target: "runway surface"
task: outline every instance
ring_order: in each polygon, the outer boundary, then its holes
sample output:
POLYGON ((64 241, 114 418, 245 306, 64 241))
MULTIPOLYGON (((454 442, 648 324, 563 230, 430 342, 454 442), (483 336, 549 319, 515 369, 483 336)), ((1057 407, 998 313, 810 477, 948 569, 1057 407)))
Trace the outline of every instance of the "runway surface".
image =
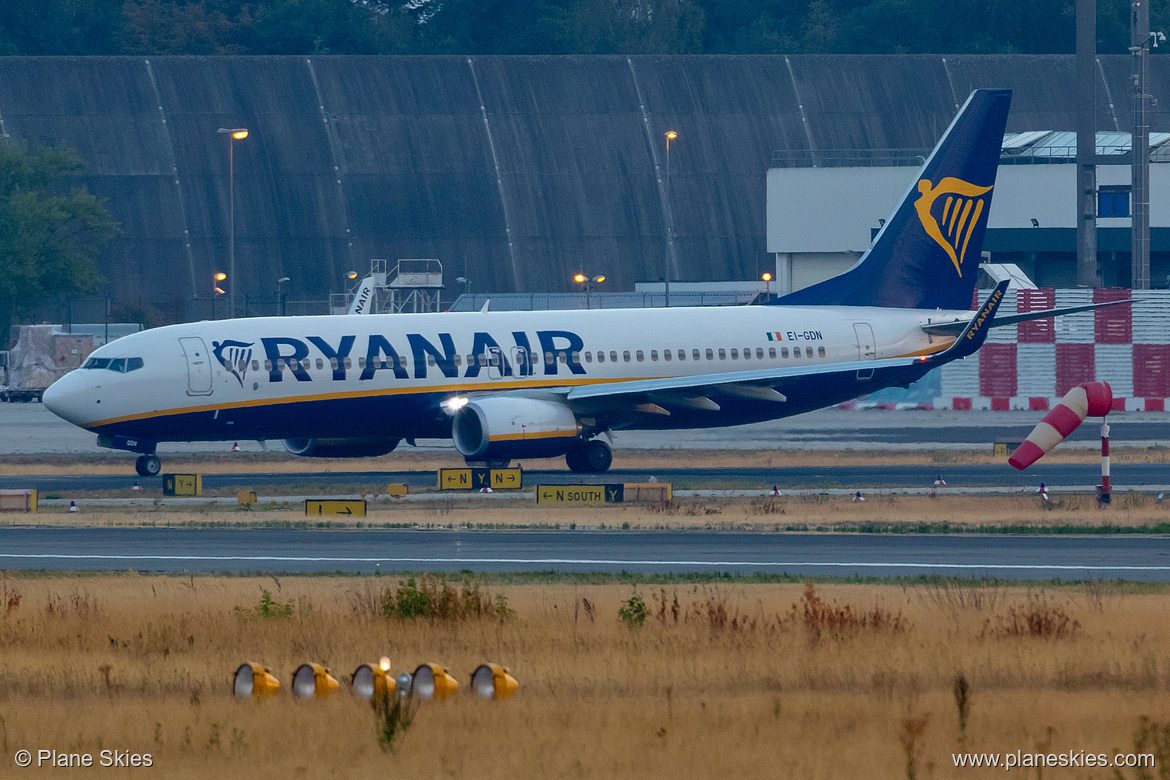
MULTIPOLYGON (((1042 464, 1021 473, 1005 464, 905 466, 901 465, 794 467, 679 468, 628 470, 616 468, 601 475, 582 476, 564 469, 525 470, 523 482, 526 489, 538 484, 565 484, 643 482, 652 477, 661 482, 670 482, 678 489, 717 487, 728 488, 819 488, 930 487, 941 474, 951 489, 967 487, 1029 489, 1044 481, 1047 485, 1092 489, 1100 480, 1099 466, 1092 464, 1042 464)), ((262 488, 297 492, 314 490, 337 493, 343 486, 360 487, 379 493, 387 483, 407 483, 413 488, 435 488, 436 475, 430 471, 204 474, 202 479, 204 491, 262 488)), ((127 491, 136 481, 145 487, 161 487, 161 478, 139 478, 128 468, 125 475, 44 475, 0 477, 0 489, 37 488, 42 494, 51 493, 67 497, 70 492, 127 491)), ((1170 464, 1125 464, 1112 467, 1112 482, 1119 487, 1170 485, 1170 464)), ((461 465, 454 458, 452 468, 461 465)))
MULTIPOLYGON (((832 408, 770 422, 726 428, 662 432, 618 432, 615 436, 616 449, 738 449, 742 450, 809 449, 961 449, 989 447, 995 441, 1021 442, 1044 414, 1025 411, 998 412, 904 411, 846 411, 832 408)), ((97 447, 95 435, 59 419, 38 403, 0 403, 0 430, 4 431, 0 454, 108 455, 110 451, 97 447)), ((1170 413, 1111 413, 1110 418, 1114 446, 1170 444, 1170 413)), ((203 453, 226 453, 231 442, 161 443, 158 450, 161 456, 203 453)), ((1063 446, 1092 446, 1099 434, 1099 426, 1091 423, 1081 426, 1063 446)), ((455 456, 450 441, 420 440, 421 449, 450 451, 455 456)), ((239 441, 241 450, 260 453, 262 446, 254 441, 239 441)), ((266 444, 269 452, 283 451, 279 441, 266 444)), ((394 462, 391 454, 385 462, 394 462)))
POLYGON ((132 570, 174 572, 287 572, 460 571, 495 572, 524 571, 665 573, 669 572, 786 573, 801 576, 905 576, 928 575, 1030 579, 1118 579, 1170 582, 1170 538, 1163 536, 934 536, 800 535, 696 532, 672 533, 617 531, 515 532, 479 531, 324 531, 300 530, 0 528, 0 569, 132 570))

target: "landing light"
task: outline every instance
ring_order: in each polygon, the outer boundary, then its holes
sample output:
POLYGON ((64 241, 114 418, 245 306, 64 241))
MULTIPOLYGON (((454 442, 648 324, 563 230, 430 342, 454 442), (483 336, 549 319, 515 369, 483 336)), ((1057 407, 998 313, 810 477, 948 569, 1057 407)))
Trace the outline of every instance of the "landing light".
POLYGON ((458 396, 446 399, 439 404, 449 414, 453 414, 459 409, 466 405, 469 401, 468 397, 458 396))
POLYGON ((395 682, 389 671, 391 666, 389 658, 383 657, 377 665, 363 664, 356 669, 352 676, 352 686, 354 694, 363 699, 368 700, 376 696, 380 697, 395 692, 395 682))
POLYGON ((508 698, 514 694, 518 687, 518 682, 509 672, 498 664, 490 663, 480 664, 471 676, 471 686, 472 692, 481 697, 489 699, 503 699, 508 698))
POLYGON ((336 692, 339 687, 338 681, 330 674, 329 670, 319 664, 307 663, 298 667, 293 676, 292 687, 292 694, 294 698, 324 698, 336 692))
POLYGON ((240 696, 267 697, 278 693, 280 686, 279 680, 260 664, 248 662, 241 665, 236 671, 233 678, 233 695, 240 696))
POLYGON ((431 699, 440 700, 445 699, 455 694, 458 688, 458 682, 440 665, 432 663, 426 663, 419 666, 413 673, 411 687, 413 693, 423 699, 431 699))

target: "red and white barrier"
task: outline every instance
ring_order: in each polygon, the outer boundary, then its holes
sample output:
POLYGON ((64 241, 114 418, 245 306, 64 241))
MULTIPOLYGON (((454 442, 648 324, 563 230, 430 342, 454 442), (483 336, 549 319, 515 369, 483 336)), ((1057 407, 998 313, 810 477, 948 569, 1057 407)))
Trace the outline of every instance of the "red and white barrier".
MULTIPOLYGON (((1107 382, 1090 382, 1071 389, 1056 406, 1036 427, 1009 459, 1009 464, 1020 470, 1026 469, 1068 436, 1089 416, 1104 417, 1113 407, 1112 389, 1107 382)), ((1103 477, 1107 475, 1108 468, 1107 453, 1107 429, 1103 429, 1103 477)))

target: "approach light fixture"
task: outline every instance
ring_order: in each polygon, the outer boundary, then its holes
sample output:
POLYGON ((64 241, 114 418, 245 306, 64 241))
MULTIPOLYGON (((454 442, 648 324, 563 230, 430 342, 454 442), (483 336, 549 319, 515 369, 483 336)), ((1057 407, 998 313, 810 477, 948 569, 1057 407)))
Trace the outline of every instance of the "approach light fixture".
POLYGON ((412 676, 411 689, 415 695, 423 699, 443 700, 455 694, 458 688, 458 681, 437 663, 425 663, 416 668, 412 676))
POLYGON ((506 669, 495 663, 485 663, 478 666, 471 676, 471 689, 473 693, 483 698, 492 699, 503 699, 511 697, 516 691, 518 687, 518 681, 506 669))
POLYGON ((233 678, 233 694, 237 696, 267 697, 277 694, 280 688, 279 680, 260 664, 249 662, 245 662, 236 671, 233 678))
POLYGON ((336 692, 339 687, 339 683, 324 666, 314 663, 306 663, 297 668, 292 678, 292 694, 294 698, 324 698, 336 692))
POLYGON ((376 696, 382 697, 395 692, 395 681, 390 673, 391 663, 389 657, 382 657, 377 665, 362 664, 354 672, 352 676, 352 687, 354 694, 365 700, 370 700, 376 696))

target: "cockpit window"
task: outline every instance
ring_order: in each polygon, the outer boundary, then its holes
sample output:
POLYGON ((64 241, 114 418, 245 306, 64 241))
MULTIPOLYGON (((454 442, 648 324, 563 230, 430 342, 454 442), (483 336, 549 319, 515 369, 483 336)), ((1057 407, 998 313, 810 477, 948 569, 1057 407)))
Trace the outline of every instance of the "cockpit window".
POLYGON ((84 363, 83 369, 104 369, 114 371, 121 373, 128 373, 144 367, 144 360, 140 357, 132 357, 128 358, 91 358, 84 363))

